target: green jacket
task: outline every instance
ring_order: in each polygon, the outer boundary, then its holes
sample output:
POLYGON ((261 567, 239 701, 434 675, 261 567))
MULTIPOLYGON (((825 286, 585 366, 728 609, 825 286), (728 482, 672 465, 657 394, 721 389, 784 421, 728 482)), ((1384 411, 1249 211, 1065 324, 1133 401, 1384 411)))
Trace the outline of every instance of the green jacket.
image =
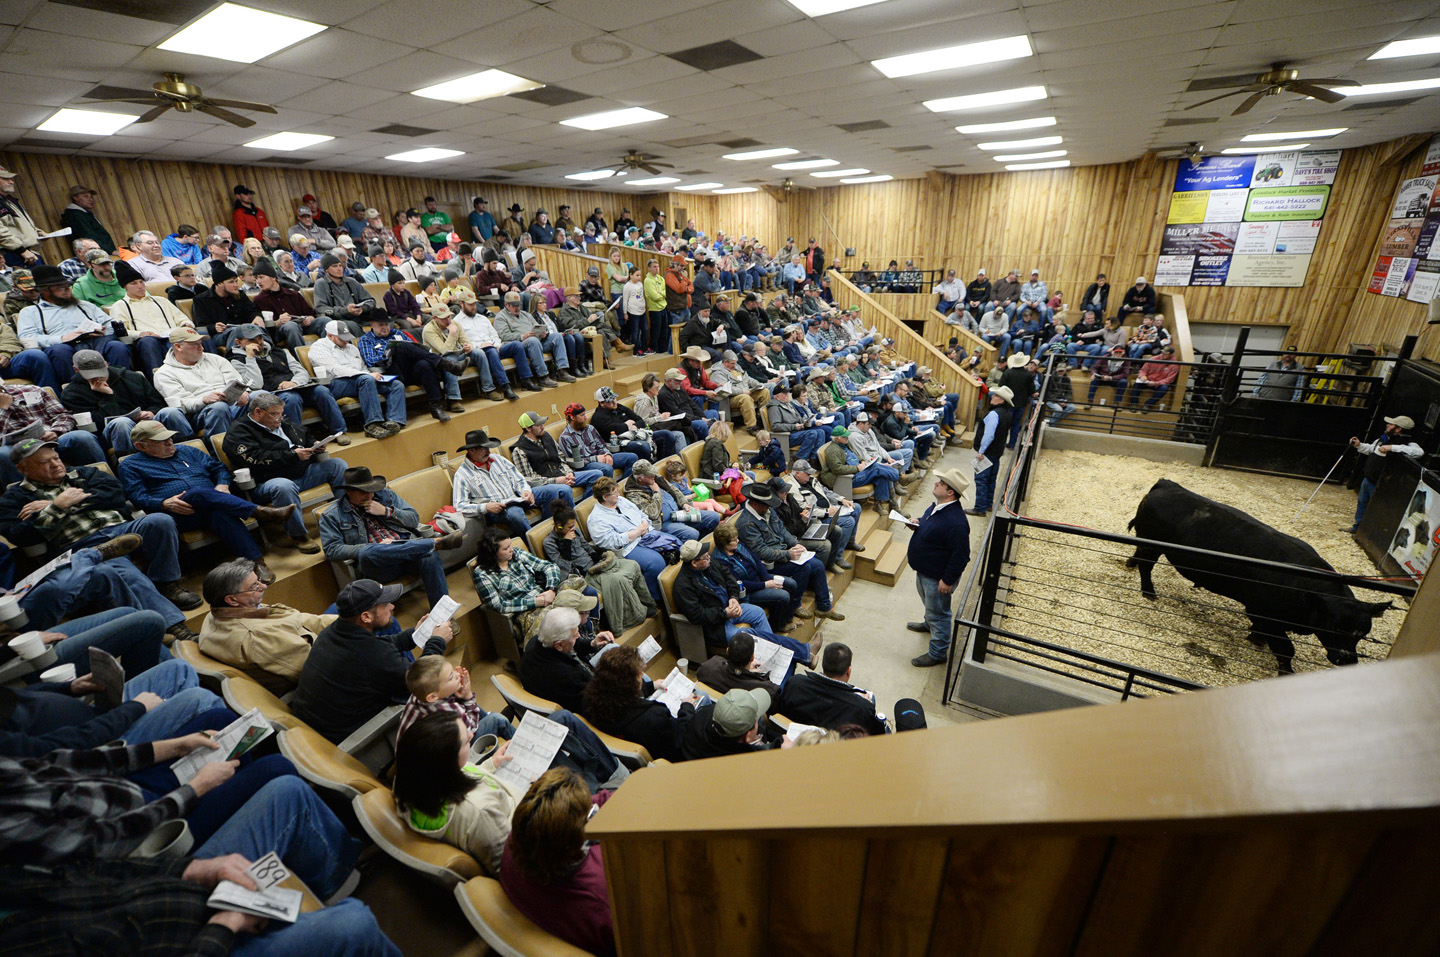
POLYGON ((71 286, 75 298, 85 300, 104 308, 124 297, 125 292, 116 279, 106 284, 97 278, 94 272, 89 271, 71 286))
POLYGON ((859 470, 858 466, 849 464, 845 448, 832 440, 823 445, 818 454, 821 480, 827 487, 833 488, 839 476, 857 474, 859 470))

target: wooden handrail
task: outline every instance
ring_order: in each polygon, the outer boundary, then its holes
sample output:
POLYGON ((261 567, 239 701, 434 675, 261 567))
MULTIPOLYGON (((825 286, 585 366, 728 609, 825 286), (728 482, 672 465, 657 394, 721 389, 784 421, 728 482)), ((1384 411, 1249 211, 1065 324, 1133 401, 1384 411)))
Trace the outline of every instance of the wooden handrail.
MULTIPOLYGON (((622 260, 632 262, 640 266, 642 271, 648 271, 648 262, 653 259, 659 262, 661 273, 667 272, 673 255, 657 251, 625 246, 621 244, 598 243, 594 247, 599 255, 608 263, 610 251, 617 248, 621 250, 622 260)), ((686 277, 694 279, 694 266, 693 261, 686 259, 686 277)))
MULTIPOLYGON (((987 370, 993 366, 998 354, 998 349, 976 334, 962 327, 946 323, 944 315, 932 309, 926 319, 935 321, 938 336, 946 341, 938 342, 933 336, 931 341, 943 350, 948 344, 949 337, 954 336, 972 353, 978 351, 985 357, 981 367, 987 370)), ((927 321, 927 328, 932 323, 927 321)))
POLYGON ((603 268, 607 261, 591 255, 560 249, 556 247, 536 245, 532 247, 536 256, 537 267, 547 272, 555 285, 568 289, 578 289, 579 283, 586 278, 588 268, 592 265, 598 265, 602 270, 600 280, 603 289, 607 280, 604 275, 603 268))

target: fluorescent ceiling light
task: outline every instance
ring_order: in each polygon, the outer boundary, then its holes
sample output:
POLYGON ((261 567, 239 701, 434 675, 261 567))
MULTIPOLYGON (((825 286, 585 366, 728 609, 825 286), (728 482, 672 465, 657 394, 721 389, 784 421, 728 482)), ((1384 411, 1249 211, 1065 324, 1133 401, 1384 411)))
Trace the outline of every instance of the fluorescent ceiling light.
POLYGON ((1039 170, 1042 169, 1065 168, 1070 166, 1071 163, 1068 159, 1062 160, 1043 162, 1011 164, 1004 168, 1009 171, 1039 170))
POLYGON ((254 9, 227 2, 222 4, 158 45, 160 50, 206 56, 235 62, 252 63, 325 30, 327 26, 300 19, 254 9))
POLYGON ((870 170, 866 168, 852 168, 843 170, 829 170, 822 172, 816 172, 809 174, 813 177, 822 178, 837 178, 851 176, 860 176, 870 173, 870 170))
POLYGON ((667 118, 666 114, 639 107, 628 108, 589 114, 560 121, 561 125, 565 125, 592 131, 602 130, 652 121, 667 118))
POLYGON ((59 110, 37 127, 37 130, 49 132, 97 135, 111 135, 135 122, 139 116, 99 111, 66 108, 59 110))
POLYGON ((995 141, 977 144, 977 149, 988 150, 1025 149, 1059 145, 1063 142, 1063 136, 1055 135, 1021 140, 1003 141, 995 141))
POLYGON ((1372 60, 1440 53, 1440 35, 1393 41, 1366 59, 1372 60))
POLYGON ((875 4, 884 0, 789 0, 789 2, 803 13, 812 18, 875 4))
POLYGON ((1041 85, 924 101, 922 105, 934 112, 952 112, 1045 99, 1047 95, 1045 86, 1041 85))
POLYGON ((316 134, 309 134, 294 132, 281 132, 245 143, 244 147, 282 152, 293 151, 316 145, 334 139, 332 135, 316 134))
POLYGON ((839 161, 831 159, 817 159, 813 160, 794 161, 772 165, 772 168, 783 170, 801 170, 819 168, 839 165, 839 161))
POLYGON ((1334 136, 1347 131, 1348 127, 1283 133, 1253 133, 1242 137, 1242 142, 1261 142, 1287 140, 1322 138, 1334 136))
POLYGON ((1430 89, 1440 87, 1440 77, 1434 77, 1417 80, 1370 84, 1365 84, 1355 87, 1334 87, 1334 92, 1347 96, 1358 96, 1388 94, 1430 89))
POLYGON ((615 171, 608 169, 602 169, 564 175, 567 179, 588 181, 595 180, 607 179, 615 175, 615 171))
POLYGON ((743 186, 741 187, 736 187, 717 189, 711 191, 715 194, 735 194, 757 192, 759 188, 751 186, 743 186))
POLYGON ((883 182, 892 180, 894 177, 888 174, 880 174, 871 176, 848 178, 841 179, 840 182, 844 184, 859 184, 883 182))
POLYGON ((1067 150, 1057 150, 1018 154, 992 155, 993 160, 1000 162, 1014 162, 1032 160, 1051 159, 1068 155, 1067 150))
POLYGON ((894 78, 1033 56, 1033 50, 1027 36, 1019 35, 999 39, 978 42, 875 60, 871 64, 887 77, 894 78))
POLYGON ((968 125, 956 127, 956 131, 963 134, 979 134, 1012 131, 1055 126, 1057 122, 1054 117, 1038 117, 1032 119, 993 123, 968 125))
POLYGON ((697 191, 701 190, 721 188, 725 184, 718 182, 703 182, 679 187, 675 187, 677 191, 697 191))
POLYGON ((388 160, 419 163, 435 161, 452 157, 463 155, 463 151, 443 148, 426 147, 390 155, 384 158, 388 160))
POLYGON ((630 180, 626 185, 635 186, 641 186, 662 185, 681 181, 679 177, 665 176, 658 176, 644 179, 630 180))
POLYGON ((736 161, 753 160, 799 154, 799 150, 792 148, 767 148, 757 150, 724 154, 723 158, 736 161))
POLYGON ((545 85, 501 70, 490 69, 416 90, 412 95, 463 104, 489 98, 541 88, 545 85))
POLYGON ((1220 153, 1227 155, 1245 155, 1275 152, 1287 152, 1302 149, 1310 145, 1309 142, 1268 146, 1236 147, 1224 149, 1220 153))

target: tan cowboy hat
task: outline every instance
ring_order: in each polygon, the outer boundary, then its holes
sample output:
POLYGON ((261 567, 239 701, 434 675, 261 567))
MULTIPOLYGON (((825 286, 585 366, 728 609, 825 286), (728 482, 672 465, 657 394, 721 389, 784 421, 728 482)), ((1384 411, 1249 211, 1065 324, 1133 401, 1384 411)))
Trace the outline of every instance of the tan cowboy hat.
POLYGON ((703 362, 708 362, 710 358, 709 354, 699 346, 688 347, 682 357, 697 360, 703 362))
POLYGON ((944 483, 954 491, 960 497, 971 485, 970 479, 960 471, 956 469, 941 469, 934 472, 936 479, 944 483))
POLYGON ((1029 361, 1028 357, 1022 353, 1012 353, 1006 360, 1006 364, 1008 368, 1020 368, 1026 365, 1029 361))
POLYGON ((1013 406, 1013 401, 1014 397, 1013 390, 1007 386, 1000 386, 991 390, 990 395, 1000 397, 1009 405, 1013 406))

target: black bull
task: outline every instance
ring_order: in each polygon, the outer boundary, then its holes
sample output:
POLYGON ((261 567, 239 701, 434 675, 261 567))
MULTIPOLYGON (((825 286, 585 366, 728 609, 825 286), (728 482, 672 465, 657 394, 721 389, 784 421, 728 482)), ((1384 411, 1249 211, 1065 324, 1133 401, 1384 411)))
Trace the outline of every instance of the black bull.
MULTIPOLYGON (((1151 570, 1158 559, 1164 556, 1183 577, 1200 587, 1241 603, 1250 621, 1249 641, 1260 646, 1268 645, 1277 658, 1280 674, 1293 673, 1294 645, 1287 633, 1316 635, 1332 665, 1355 664, 1358 641, 1369 633, 1374 618, 1389 610, 1390 604, 1357 600, 1346 584, 1277 568, 1233 562, 1224 557, 1169 550, 1163 545, 1139 545, 1126 566, 1139 568, 1143 596, 1156 599, 1151 570)), ((1239 556, 1334 571, 1312 546, 1265 524, 1239 509, 1205 498, 1163 477, 1147 492, 1129 526, 1140 538, 1239 556)))

